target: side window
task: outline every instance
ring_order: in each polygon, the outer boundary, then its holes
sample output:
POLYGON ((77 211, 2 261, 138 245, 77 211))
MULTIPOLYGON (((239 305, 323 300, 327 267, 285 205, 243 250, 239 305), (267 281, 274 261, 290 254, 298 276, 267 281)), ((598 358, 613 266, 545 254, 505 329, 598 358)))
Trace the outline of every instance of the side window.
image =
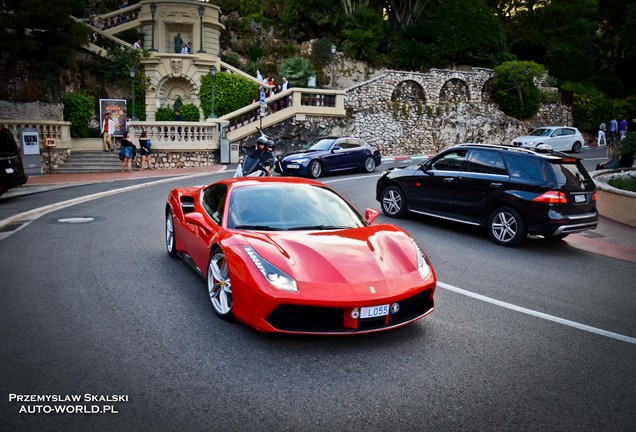
POLYGON ((442 156, 431 164, 431 168, 435 170, 448 171, 461 171, 465 163, 467 154, 467 150, 457 150, 446 154, 442 156))
POLYGON ((483 173, 506 174, 506 170, 501 156, 499 152, 488 150, 484 150, 476 149, 471 152, 470 160, 468 166, 468 171, 479 173, 483 173))
POLYGON ((224 185, 215 185, 206 189, 203 195, 203 206, 207 213, 217 225, 220 225, 223 215, 227 193, 227 187, 224 185))
POLYGON ((563 129, 562 130, 562 135, 574 135, 575 133, 573 129, 569 129, 565 128, 563 129))
POLYGON ((351 149, 358 149, 362 147, 362 143, 359 140, 355 139, 348 139, 348 148, 351 149))

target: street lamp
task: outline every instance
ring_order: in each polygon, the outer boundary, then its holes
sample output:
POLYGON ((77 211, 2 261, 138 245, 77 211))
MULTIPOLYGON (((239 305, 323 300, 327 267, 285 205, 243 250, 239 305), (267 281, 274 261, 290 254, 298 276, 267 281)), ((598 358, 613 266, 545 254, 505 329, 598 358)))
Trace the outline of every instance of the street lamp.
POLYGON ((203 48, 203 26, 202 21, 205 10, 203 6, 201 4, 198 8, 198 12, 200 19, 200 48, 197 53, 206 53, 206 52, 203 48))
POLYGON ((135 121, 139 120, 135 117, 135 100, 134 83, 134 79, 136 75, 136 71, 134 67, 130 67, 129 73, 131 78, 132 98, 131 96, 132 106, 132 117, 130 117, 130 121, 135 121))
POLYGON ((151 49, 148 51, 153 51, 151 52, 158 51, 155 48, 154 44, 155 40, 155 14, 157 9, 157 5, 154 2, 150 4, 150 9, 152 16, 152 32, 151 49))
POLYGON ((217 69, 215 65, 210 66, 210 74, 212 78, 211 89, 211 112, 209 116, 208 115, 208 119, 213 119, 218 118, 216 117, 214 108, 215 108, 214 92, 215 82, 215 76, 217 72, 217 69))
POLYGON ((335 87, 335 83, 334 79, 335 73, 335 56, 337 48, 336 48, 335 44, 332 44, 331 48, 332 58, 332 71, 331 75, 332 89, 336 88, 335 87))

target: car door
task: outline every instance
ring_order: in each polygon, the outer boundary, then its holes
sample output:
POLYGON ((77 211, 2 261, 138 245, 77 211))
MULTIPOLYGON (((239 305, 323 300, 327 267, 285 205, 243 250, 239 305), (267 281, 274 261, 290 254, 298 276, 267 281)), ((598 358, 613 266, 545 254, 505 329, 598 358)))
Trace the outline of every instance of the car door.
POLYGON ((467 149, 453 149, 443 153, 424 163, 418 175, 410 180, 405 187, 409 209, 416 212, 433 214, 452 218, 455 213, 454 206, 454 197, 457 192, 458 182, 466 161, 467 149))
POLYGON ((346 160, 347 150, 347 142, 346 138, 342 138, 334 141, 329 151, 324 154, 321 158, 323 170, 334 172, 332 171, 338 171, 344 169, 344 165, 346 160))
POLYGON ((567 130, 566 128, 557 128, 553 131, 551 140, 549 143, 553 150, 561 151, 570 150, 572 145, 568 146, 569 140, 567 130))
POLYGON ((469 153, 465 171, 460 173, 454 198, 455 211, 464 220, 475 223, 482 223, 487 215, 489 204, 502 196, 509 184, 509 177, 506 166, 500 151, 484 149, 471 149, 469 153))
POLYGON ((367 156, 368 156, 369 152, 368 150, 361 140, 354 138, 347 138, 347 151, 345 165, 350 169, 357 169, 362 167, 367 156))
POLYGON ((207 268, 210 250, 209 247, 212 237, 216 236, 220 228, 223 218, 227 194, 227 186, 223 184, 215 184, 203 190, 201 194, 201 206, 203 210, 202 215, 205 219, 206 223, 203 227, 202 224, 186 223, 186 226, 190 233, 188 237, 188 252, 199 269, 205 272, 207 268))

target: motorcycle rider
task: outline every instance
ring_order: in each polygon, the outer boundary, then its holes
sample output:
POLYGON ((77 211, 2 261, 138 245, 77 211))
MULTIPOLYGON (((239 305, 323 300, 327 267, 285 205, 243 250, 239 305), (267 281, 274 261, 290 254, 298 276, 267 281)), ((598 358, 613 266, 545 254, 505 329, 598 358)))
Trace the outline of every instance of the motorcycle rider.
POLYGON ((272 171, 275 165, 276 159, 274 153, 275 145, 272 140, 268 140, 266 145, 266 149, 263 155, 260 160, 260 164, 266 171, 268 176, 272 176, 272 171))

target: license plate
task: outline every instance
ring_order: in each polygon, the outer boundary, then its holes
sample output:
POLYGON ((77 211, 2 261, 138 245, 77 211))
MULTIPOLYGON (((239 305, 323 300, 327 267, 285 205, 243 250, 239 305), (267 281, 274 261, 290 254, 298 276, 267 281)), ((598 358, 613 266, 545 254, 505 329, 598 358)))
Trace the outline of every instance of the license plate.
POLYGON ((8 174, 12 174, 14 173, 14 169, 12 168, 5 168, 6 173, 8 174))
POLYGON ((377 317, 384 316, 388 315, 389 311, 389 304, 376 306, 368 307, 362 307, 360 311, 360 319, 377 317))
POLYGON ((288 164, 287 167, 289 169, 298 169, 301 167, 297 164, 288 164))
POLYGON ((586 202, 586 196, 584 195, 579 194, 574 196, 575 200, 575 203, 582 203, 586 202))

